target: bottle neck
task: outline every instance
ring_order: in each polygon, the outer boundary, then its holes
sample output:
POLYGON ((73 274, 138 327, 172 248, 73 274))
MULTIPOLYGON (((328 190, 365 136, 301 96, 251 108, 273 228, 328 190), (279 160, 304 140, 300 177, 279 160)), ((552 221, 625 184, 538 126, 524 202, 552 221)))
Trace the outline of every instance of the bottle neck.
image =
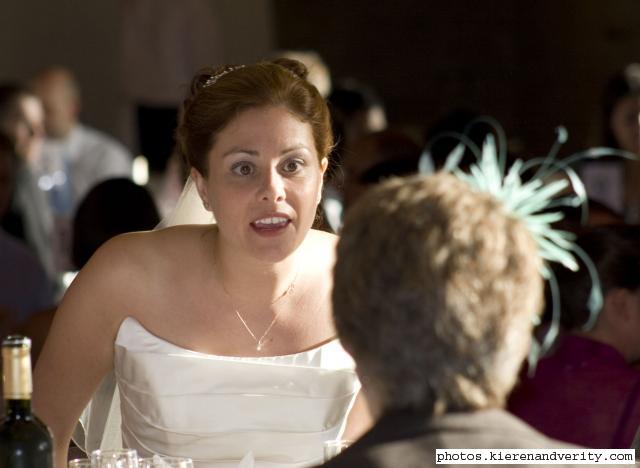
POLYGON ((31 405, 31 399, 6 399, 4 403, 5 403, 5 412, 7 417, 12 419, 21 418, 29 418, 32 416, 31 405))

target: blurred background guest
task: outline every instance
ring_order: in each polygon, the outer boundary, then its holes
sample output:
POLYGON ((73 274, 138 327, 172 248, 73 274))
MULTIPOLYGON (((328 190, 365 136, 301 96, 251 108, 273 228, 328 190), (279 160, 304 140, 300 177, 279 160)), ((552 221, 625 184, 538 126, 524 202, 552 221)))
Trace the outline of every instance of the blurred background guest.
POLYGON ((403 176, 416 173, 421 153, 420 147, 409 137, 402 132, 390 130, 384 130, 366 134, 354 141, 351 147, 352 151, 344 158, 343 165, 345 177, 343 192, 344 196, 344 207, 345 211, 369 188, 380 181, 393 176, 403 176))
POLYGON ((343 165, 346 158, 354 152, 352 146, 356 140, 372 132, 384 130, 387 126, 386 114, 382 101, 370 86, 349 77, 338 81, 333 87, 328 97, 329 106, 331 113, 333 130, 335 137, 335 145, 331 156, 324 187, 322 206, 328 226, 334 232, 339 232, 342 223, 343 211, 343 202, 344 176, 343 165))
POLYGON ((332 89, 332 83, 331 74, 328 66, 317 51, 311 50, 283 50, 277 51, 273 54, 273 59, 281 57, 299 61, 307 67, 309 74, 307 80, 315 86, 323 97, 328 97, 332 89))
POLYGON ((335 163, 339 164, 345 153, 349 151, 349 145, 362 136, 371 132, 384 130, 387 126, 386 114, 383 102, 374 90, 368 85, 358 80, 351 78, 344 78, 335 83, 328 97, 336 139, 336 152, 338 157, 335 163))
POLYGON ((72 260, 75 270, 79 270, 85 265, 96 250, 105 242, 116 235, 128 232, 152 230, 159 222, 160 218, 154 201, 148 190, 126 178, 112 178, 104 181, 96 185, 84 198, 77 210, 73 222, 72 260))
POLYGON ((23 86, 15 83, 0 84, 0 130, 9 139, 9 143, 5 142, 2 149, 5 161, 9 160, 13 161, 11 180, 4 188, 7 206, 0 216, 0 225, 10 234, 24 241, 39 260, 51 280, 55 282, 57 278, 52 247, 54 241, 53 220, 50 208, 44 195, 39 189, 29 164, 39 153, 43 139, 43 112, 40 100, 23 86))
MULTIPOLYGON (((5 335, 14 331, 32 315, 54 305, 53 286, 42 265, 37 257, 22 240, 8 233, 0 225, 0 311, 0 334, 5 335)), ((4 219, 11 206, 12 199, 15 189, 17 170, 20 162, 14 151, 14 145, 9 138, 0 133, 0 219, 4 219)))
POLYGON ((561 300, 561 321, 566 332, 550 355, 539 362, 533 377, 524 377, 510 398, 508 409, 548 436, 588 447, 601 448, 629 448, 640 421, 640 372, 630 365, 640 360, 640 226, 620 225, 586 228, 577 239, 577 243, 589 256, 597 268, 604 297, 604 304, 593 329, 583 330, 589 316, 587 305, 592 281, 585 267, 574 273, 564 268, 556 268, 561 300))
MULTIPOLYGON (((612 75, 605 86, 602 102, 603 124, 602 142, 604 146, 624 150, 640 156, 640 63, 632 63, 612 75)), ((640 221, 640 161, 624 161, 618 158, 612 159, 592 161, 583 166, 582 174, 589 196, 607 205, 617 212, 624 213, 627 220, 636 223, 640 221)))
POLYGON ((75 207, 93 185, 107 178, 118 176, 131 177, 132 169, 132 160, 129 151, 113 138, 102 132, 79 122, 81 107, 80 90, 73 74, 67 69, 57 66, 44 69, 37 74, 32 81, 33 90, 41 99, 44 105, 46 138, 42 150, 31 163, 40 188, 47 193, 54 217, 59 244, 58 249, 57 267, 60 271, 69 269, 69 244, 70 224, 75 207))

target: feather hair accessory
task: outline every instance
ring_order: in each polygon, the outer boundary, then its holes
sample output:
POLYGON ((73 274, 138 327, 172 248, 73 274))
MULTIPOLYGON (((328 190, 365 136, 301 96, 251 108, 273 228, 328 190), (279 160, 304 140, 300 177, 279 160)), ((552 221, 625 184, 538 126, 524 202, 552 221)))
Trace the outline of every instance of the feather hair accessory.
POLYGON ((579 262, 586 267, 593 282, 588 301, 589 318, 582 329, 589 330, 594 326, 603 303, 601 286, 595 266, 589 257, 574 241, 575 237, 572 233, 554 228, 551 224, 561 220, 565 216, 557 207, 581 207, 582 221, 586 222, 588 211, 587 194, 584 186, 573 167, 579 161, 599 158, 603 156, 617 156, 627 159, 637 159, 633 153, 610 148, 596 147, 572 155, 563 159, 557 159, 558 151, 569 135, 564 127, 557 127, 555 141, 547 156, 526 160, 517 159, 507 168, 506 136, 500 125, 492 118, 482 117, 469 124, 463 134, 451 132, 440 135, 429 143, 421 156, 419 170, 423 173, 431 173, 433 169, 431 148, 436 141, 443 138, 455 138, 459 143, 449 154, 442 169, 452 173, 478 191, 487 192, 500 201, 510 215, 520 220, 530 231, 537 244, 539 254, 543 260, 541 275, 550 284, 552 317, 551 324, 541 343, 533 340, 529 356, 529 370, 533 371, 539 357, 549 350, 558 334, 560 319, 559 287, 548 262, 556 262, 573 271, 579 270, 579 262), (489 133, 486 137, 481 149, 466 136, 471 126, 479 123, 489 124, 495 134, 489 133), (468 172, 463 171, 459 166, 467 148, 477 159, 470 167, 468 172), (574 193, 563 194, 570 187, 574 193))

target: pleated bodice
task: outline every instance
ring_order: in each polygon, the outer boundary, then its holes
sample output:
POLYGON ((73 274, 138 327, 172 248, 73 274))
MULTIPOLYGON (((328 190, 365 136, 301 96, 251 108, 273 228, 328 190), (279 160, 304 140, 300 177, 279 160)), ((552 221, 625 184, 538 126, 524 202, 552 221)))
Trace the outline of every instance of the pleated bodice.
POLYGON ((122 418, 122 440, 125 447, 136 448, 142 456, 154 453, 190 457, 198 467, 236 467, 244 455, 251 451, 256 461, 256 467, 303 467, 323 462, 323 441, 338 438, 344 428, 346 417, 359 388, 352 360, 337 339, 307 351, 290 355, 270 357, 232 357, 204 354, 182 348, 152 334, 133 318, 126 318, 121 325, 115 344, 114 364, 116 381, 119 389, 122 418))

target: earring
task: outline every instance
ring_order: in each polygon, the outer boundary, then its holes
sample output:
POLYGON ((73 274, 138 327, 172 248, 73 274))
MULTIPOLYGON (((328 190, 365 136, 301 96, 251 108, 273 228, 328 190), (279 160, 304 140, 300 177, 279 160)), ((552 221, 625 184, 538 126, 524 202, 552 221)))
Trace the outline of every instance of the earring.
POLYGON ((210 208, 208 201, 204 200, 203 201, 203 205, 205 209, 205 210, 209 210, 210 208))

